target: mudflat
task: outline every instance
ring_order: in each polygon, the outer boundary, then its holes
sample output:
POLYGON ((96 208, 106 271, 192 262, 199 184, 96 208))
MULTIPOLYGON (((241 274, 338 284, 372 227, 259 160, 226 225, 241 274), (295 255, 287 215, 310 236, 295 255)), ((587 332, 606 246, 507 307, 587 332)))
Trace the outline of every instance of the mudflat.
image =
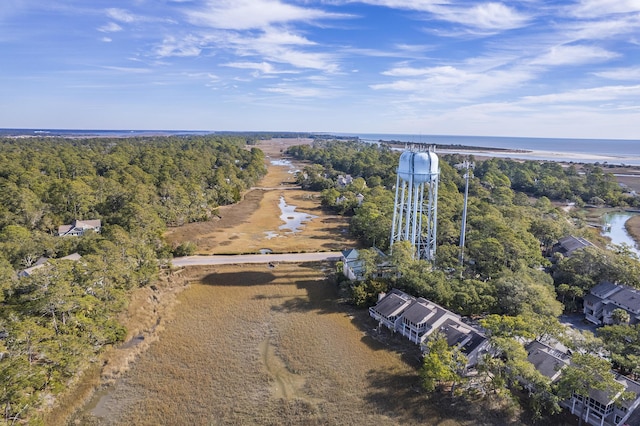
POLYGON ((294 252, 331 251, 354 247, 357 243, 348 233, 348 218, 333 214, 322 208, 318 193, 300 190, 295 184, 295 171, 301 168, 304 164, 291 162, 284 153, 288 146, 311 143, 311 139, 273 139, 268 141, 261 141, 258 147, 264 151, 267 157, 268 173, 257 187, 246 192, 240 202, 232 205, 219 207, 217 216, 206 222, 192 223, 168 230, 166 237, 170 243, 175 244, 190 241, 196 244, 198 254, 230 254, 257 253, 263 249, 269 249, 275 252, 294 252), (310 216, 312 220, 303 221, 298 229, 293 229, 298 214, 310 216), (283 204, 290 208, 283 211, 283 204), (294 207, 294 214, 287 214, 294 207))

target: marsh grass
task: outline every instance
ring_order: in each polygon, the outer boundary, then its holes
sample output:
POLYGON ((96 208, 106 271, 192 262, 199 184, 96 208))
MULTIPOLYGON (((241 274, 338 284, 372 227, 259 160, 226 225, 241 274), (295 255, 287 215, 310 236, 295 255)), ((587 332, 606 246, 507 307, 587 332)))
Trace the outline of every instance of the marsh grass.
POLYGON ((438 400, 430 401, 421 390, 415 364, 416 349, 409 346, 397 348, 393 342, 372 337, 374 324, 368 319, 366 311, 356 310, 337 301, 337 286, 324 278, 326 271, 319 265, 283 264, 273 270, 257 265, 243 265, 195 268, 190 272, 193 283, 179 295, 174 316, 159 336, 103 398, 101 417, 93 416, 89 409, 76 417, 77 424, 171 425, 176 424, 205 425, 231 424, 290 425, 306 424, 357 425, 373 422, 380 425, 417 424, 459 425, 508 424, 491 417, 482 421, 468 411, 462 412, 446 410, 438 400))
MULTIPOLYGON (((245 193, 242 200, 237 204, 220 207, 217 216, 206 222, 192 223, 168 230, 166 237, 171 244, 176 246, 183 242, 190 241, 197 245, 197 254, 227 254, 256 253, 267 247, 274 252, 288 252, 333 251, 357 246, 357 242, 347 234, 349 223, 347 218, 323 210, 317 193, 295 189, 294 175, 290 171, 290 167, 269 165, 267 174, 260 183, 260 187, 269 189, 254 189, 245 193), (296 206, 296 211, 316 216, 313 220, 306 222, 300 232, 290 233, 278 228, 285 223, 280 220, 281 211, 279 205, 281 196, 290 205, 296 206), (270 231, 278 235, 272 237, 270 231)), ((259 144, 261 148, 271 156, 266 160, 282 159, 283 153, 278 151, 296 143, 309 143, 309 141, 288 141, 276 140, 259 144)))

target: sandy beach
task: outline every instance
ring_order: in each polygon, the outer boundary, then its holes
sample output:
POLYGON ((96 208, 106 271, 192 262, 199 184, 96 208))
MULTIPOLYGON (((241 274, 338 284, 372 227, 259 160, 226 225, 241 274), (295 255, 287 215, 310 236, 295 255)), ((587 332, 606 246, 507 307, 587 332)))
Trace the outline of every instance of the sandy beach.
POLYGON ((452 154, 471 155, 483 157, 495 157, 525 160, 536 160, 553 161, 571 163, 605 163, 615 165, 629 165, 640 166, 640 156, 635 157, 623 156, 590 154, 586 153, 533 150, 501 150, 479 149, 438 149, 437 152, 443 154, 452 154))

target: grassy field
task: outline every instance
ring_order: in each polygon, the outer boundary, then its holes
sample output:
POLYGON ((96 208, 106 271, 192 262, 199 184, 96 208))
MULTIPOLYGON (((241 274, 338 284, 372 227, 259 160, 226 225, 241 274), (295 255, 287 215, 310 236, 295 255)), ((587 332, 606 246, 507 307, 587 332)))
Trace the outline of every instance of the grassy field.
POLYGON ((356 311, 339 302, 336 286, 324 279, 325 270, 316 265, 282 264, 274 270, 261 266, 195 267, 190 273, 195 282, 179 295, 174 317, 158 339, 115 384, 97 397, 75 420, 75 424, 133 425, 186 424, 194 425, 259 424, 265 425, 308 424, 354 425, 372 423, 380 425, 419 424, 450 426, 459 425, 510 424, 485 413, 483 421, 467 410, 460 412, 428 403, 421 391, 415 365, 417 358, 417 349, 386 335, 390 342, 378 338, 365 311, 356 311))

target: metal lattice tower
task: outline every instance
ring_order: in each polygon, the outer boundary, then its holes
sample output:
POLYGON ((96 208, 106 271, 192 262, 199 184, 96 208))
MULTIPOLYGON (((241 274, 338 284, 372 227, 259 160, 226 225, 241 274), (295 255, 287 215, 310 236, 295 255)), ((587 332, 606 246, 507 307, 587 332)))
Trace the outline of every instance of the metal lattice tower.
POLYGON ((417 146, 413 146, 402 153, 397 171, 397 178, 391 238, 391 248, 395 242, 404 241, 410 241, 415 248, 417 258, 433 261, 435 257, 436 245, 437 217, 437 196, 440 170, 438 158, 432 147, 425 149, 417 146))

